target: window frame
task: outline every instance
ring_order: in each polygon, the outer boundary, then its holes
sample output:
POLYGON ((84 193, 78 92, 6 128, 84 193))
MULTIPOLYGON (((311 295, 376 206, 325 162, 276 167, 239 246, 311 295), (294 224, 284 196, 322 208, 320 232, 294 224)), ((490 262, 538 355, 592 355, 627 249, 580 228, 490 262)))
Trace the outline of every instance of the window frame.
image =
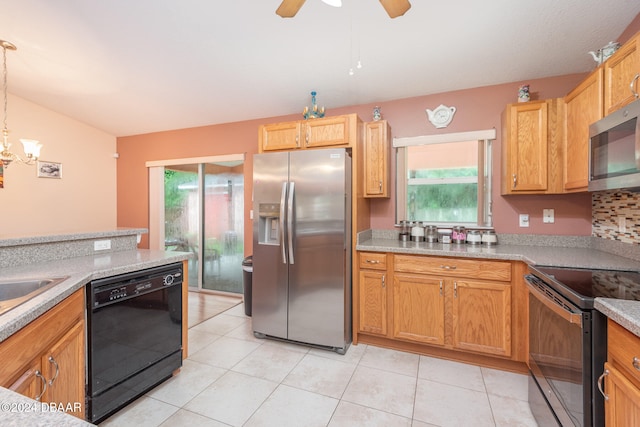
MULTIPOLYGON (((446 222, 436 222, 426 221, 430 224, 445 226, 462 225, 475 228, 492 227, 492 143, 496 138, 496 129, 487 130, 431 135, 412 137, 394 138, 393 146, 396 150, 396 196, 395 219, 397 224, 406 217, 407 202, 406 197, 409 178, 408 177, 406 161, 406 147, 424 145, 473 141, 478 141, 478 223, 446 222)), ((437 180, 439 184, 447 183, 442 180, 437 180)), ((455 179, 456 184, 464 179, 455 179)), ((429 182, 429 179, 422 179, 429 182)))

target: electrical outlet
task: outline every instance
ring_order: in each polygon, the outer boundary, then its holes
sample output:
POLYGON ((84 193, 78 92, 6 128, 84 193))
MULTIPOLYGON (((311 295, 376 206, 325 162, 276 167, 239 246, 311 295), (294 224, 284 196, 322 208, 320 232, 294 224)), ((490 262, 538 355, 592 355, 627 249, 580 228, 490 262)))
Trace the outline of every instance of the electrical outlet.
POLYGON ((94 241, 94 250, 97 251, 103 250, 107 250, 111 249, 111 240, 97 240, 99 241, 94 241))
POLYGON ((520 214, 519 217, 519 226, 522 227, 529 227, 529 215, 527 214, 520 214))
POLYGON ((618 218, 618 229, 620 233, 625 233, 626 231, 626 217, 623 215, 619 215, 618 218))
POLYGON ((544 209, 543 212, 543 223, 554 223, 554 209, 544 209))

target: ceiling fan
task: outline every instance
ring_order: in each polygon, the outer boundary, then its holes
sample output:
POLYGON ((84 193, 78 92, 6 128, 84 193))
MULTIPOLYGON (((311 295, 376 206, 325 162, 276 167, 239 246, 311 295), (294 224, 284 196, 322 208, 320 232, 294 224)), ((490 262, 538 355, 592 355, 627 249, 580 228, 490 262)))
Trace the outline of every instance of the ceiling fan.
MULTIPOLYGON (((391 18, 395 18, 404 14, 411 6, 408 0, 380 0, 380 2, 390 17, 391 18)), ((289 18, 294 17, 305 2, 305 0, 283 0, 282 2, 276 11, 277 14, 283 18, 289 18)), ((324 1, 331 4, 334 3, 323 0, 324 1)))

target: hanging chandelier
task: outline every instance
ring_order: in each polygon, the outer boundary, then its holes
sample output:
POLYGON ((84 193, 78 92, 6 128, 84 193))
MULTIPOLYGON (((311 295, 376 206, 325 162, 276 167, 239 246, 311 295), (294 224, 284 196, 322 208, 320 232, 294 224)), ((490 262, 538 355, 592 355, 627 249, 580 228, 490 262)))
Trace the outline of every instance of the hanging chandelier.
POLYGON ((29 165, 35 164, 39 156, 42 145, 38 140, 20 139, 26 158, 25 160, 10 151, 11 145, 8 140, 9 131, 7 128, 7 106, 8 102, 7 83, 7 67, 6 56, 7 50, 17 50, 16 46, 7 41, 0 40, 0 45, 3 51, 3 82, 4 104, 4 116, 2 134, 2 143, 0 155, 0 160, 6 169, 13 161, 29 165))

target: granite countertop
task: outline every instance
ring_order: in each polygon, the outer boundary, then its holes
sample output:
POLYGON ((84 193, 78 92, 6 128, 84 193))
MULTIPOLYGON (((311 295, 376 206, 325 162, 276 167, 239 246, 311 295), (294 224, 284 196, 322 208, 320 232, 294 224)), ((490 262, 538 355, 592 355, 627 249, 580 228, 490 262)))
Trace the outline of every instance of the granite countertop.
MULTIPOLYGON (((531 265, 593 269, 613 270, 640 271, 640 261, 613 254, 608 252, 586 247, 536 246, 509 244, 498 244, 493 246, 415 242, 403 242, 397 239, 372 237, 374 238, 365 238, 358 242, 356 249, 360 251, 386 252, 421 255, 444 256, 520 261, 531 265)), ((595 308, 640 337, 640 301, 619 300, 606 298, 595 298, 595 308)))
POLYGON ((7 389, 0 387, 0 415, 3 427, 44 426, 69 427, 86 427, 95 425, 69 414, 75 408, 59 408, 46 405, 7 389), (64 412, 59 409, 67 410, 69 413, 64 412))
POLYGON ((126 251, 115 252, 23 265, 2 269, 2 280, 13 280, 69 276, 67 279, 20 305, 0 315, 0 342, 4 340, 82 287, 93 280, 176 262, 180 262, 189 258, 192 254, 183 252, 169 252, 154 250, 135 249, 126 251))

